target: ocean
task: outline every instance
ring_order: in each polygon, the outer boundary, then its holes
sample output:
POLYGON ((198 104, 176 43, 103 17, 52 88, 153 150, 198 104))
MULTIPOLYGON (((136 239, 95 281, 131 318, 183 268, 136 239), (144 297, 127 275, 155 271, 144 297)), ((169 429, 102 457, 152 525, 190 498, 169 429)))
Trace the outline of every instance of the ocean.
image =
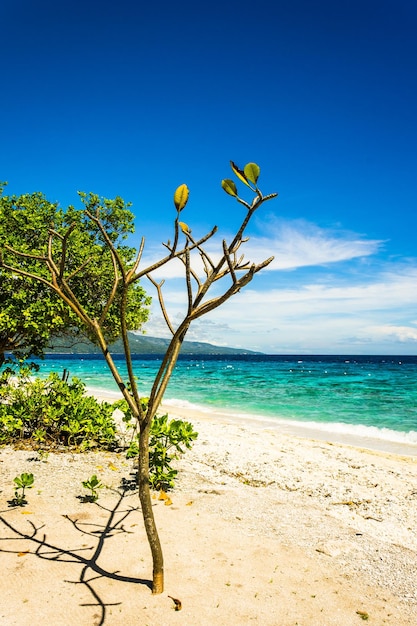
MULTIPOLYGON (((175 406, 193 408, 214 413, 226 413, 237 419, 267 419, 283 425, 300 426, 334 434, 384 440, 414 446, 417 454, 417 356, 362 356, 250 355, 202 356, 180 356, 164 398, 165 402, 175 406)), ((99 391, 119 391, 101 355, 72 355, 49 355, 39 363, 41 376, 47 375, 51 370, 61 374, 65 368, 71 377, 78 377, 91 389, 99 391)), ((133 358, 141 396, 148 396, 152 382, 160 362, 160 357, 139 355, 133 358)), ((125 371, 122 360, 115 357, 123 377, 125 371)))

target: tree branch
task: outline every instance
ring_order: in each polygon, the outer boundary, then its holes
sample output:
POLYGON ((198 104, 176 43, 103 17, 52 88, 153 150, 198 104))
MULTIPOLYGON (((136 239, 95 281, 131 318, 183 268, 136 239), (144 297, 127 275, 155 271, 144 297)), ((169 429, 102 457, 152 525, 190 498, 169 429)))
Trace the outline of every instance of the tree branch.
POLYGON ((228 266, 230 274, 234 283, 236 282, 236 274, 235 274, 233 265, 231 262, 227 247, 226 241, 224 239, 223 242, 223 248, 224 256, 226 259, 228 266))
POLYGON ((161 402, 179 355, 180 349, 191 322, 190 316, 187 316, 179 326, 172 339, 165 354, 164 358, 155 378, 148 401, 148 410, 146 416, 146 421, 152 420, 161 402))
POLYGON ((118 267, 116 261, 112 253, 111 258, 113 266, 114 278, 111 291, 100 317, 100 324, 103 324, 104 321, 113 302, 116 295, 119 284, 120 278, 119 280, 118 267))
POLYGON ((121 274, 124 280, 126 272, 122 261, 115 247, 103 225, 101 221, 98 216, 99 210, 97 206, 96 212, 97 216, 94 216, 91 212, 86 209, 85 212, 89 219, 95 223, 103 236, 108 247, 119 268, 121 274))
POLYGON ((64 273, 66 260, 67 247, 68 239, 73 230, 75 229, 76 225, 77 224, 73 223, 66 232, 64 236, 62 238, 61 261, 60 260, 59 275, 60 279, 62 278, 64 273))
POLYGON ((187 247, 185 255, 185 268, 187 292, 188 306, 188 311, 187 315, 189 316, 191 314, 192 310, 193 297, 191 281, 190 257, 190 253, 187 247))
POLYGON ((144 248, 145 242, 145 238, 143 237, 142 236, 141 241, 140 248, 139 248, 137 256, 134 263, 132 267, 129 271, 127 275, 127 280, 129 284, 133 282, 134 282, 136 272, 141 260, 144 248))
POLYGON ((196 319, 218 307, 250 282, 255 274, 271 263, 274 257, 271 257, 257 265, 253 264, 248 272, 231 285, 231 287, 221 296, 216 297, 198 306, 199 307, 194 306, 192 315, 190 316, 192 320, 196 319))
POLYGON ((33 255, 28 253, 21 252, 6 244, 5 243, 4 248, 15 255, 25 258, 29 258, 35 260, 35 261, 46 262, 49 258, 46 256, 33 255))
MULTIPOLYGON (((158 269, 174 258, 178 258, 185 254, 186 247, 177 252, 173 252, 162 259, 154 263, 153 264, 137 273, 134 278, 135 281, 140 279, 141 277, 146 276, 152 272, 158 269)), ((217 227, 214 227, 210 232, 203 237, 194 245, 188 246, 190 251, 194 249, 198 246, 204 243, 214 235, 217 231, 217 227)), ((168 247, 167 244, 162 244, 166 247, 168 247)))
POLYGON ((153 284, 157 291, 160 307, 165 321, 170 331, 174 336, 175 332, 171 323, 168 316, 165 305, 162 292, 162 288, 164 281, 158 284, 150 275, 147 275, 148 280, 153 284))

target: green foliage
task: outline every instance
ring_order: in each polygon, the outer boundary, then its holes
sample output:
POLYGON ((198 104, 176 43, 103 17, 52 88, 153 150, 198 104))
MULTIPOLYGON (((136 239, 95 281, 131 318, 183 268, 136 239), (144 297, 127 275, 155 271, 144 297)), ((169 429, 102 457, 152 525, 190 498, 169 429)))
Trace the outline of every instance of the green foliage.
MULTIPOLYGON (((30 378, 30 370, 23 368, 18 376, 12 382, 7 378, 5 372, 0 377, 0 444, 13 444, 19 447, 34 448, 41 452, 65 447, 82 451, 95 448, 114 449, 118 444, 113 413, 117 407, 124 413, 124 421, 132 428, 133 434, 132 441, 126 453, 128 459, 139 455, 137 428, 137 421, 125 400, 119 400, 112 404, 104 402, 100 403, 93 397, 85 395, 85 384, 75 377, 69 382, 63 380, 55 373, 51 373, 47 379, 30 378), (5 382, 1 383, 2 376, 5 382)), ((173 487, 177 473, 170 463, 192 446, 192 442, 198 437, 191 423, 180 420, 168 420, 168 414, 155 418, 152 422, 149 447, 150 479, 151 486, 156 489, 173 487)), ((146 411, 147 403, 146 397, 142 402, 142 408, 146 411)))
MULTIPOLYGON (((150 484, 153 489, 161 489, 166 490, 174 487, 176 477, 178 472, 172 466, 172 461, 185 451, 182 445, 189 450, 192 446, 192 441, 196 439, 199 434, 193 430, 192 424, 179 420, 173 420, 168 423, 168 415, 157 417, 156 416, 152 423, 149 447, 150 484)), ((136 442, 130 446, 127 456, 136 454, 137 446, 136 442)))
MULTIPOLYGON (((5 352, 12 352, 19 358, 28 353, 38 356, 42 354, 43 346, 47 343, 50 332, 58 332, 68 321, 67 307, 50 293, 46 285, 20 276, 13 276, 0 269, 0 366, 5 357, 5 352)), ((50 203, 40 192, 18 197, 0 195, 0 247, 4 260, 9 260, 5 245, 17 248, 25 253, 33 251, 37 253, 41 252, 38 242, 41 237, 45 239, 49 227, 53 224, 55 216, 61 216, 57 205, 50 203)), ((46 276, 39 261, 33 261, 42 276, 46 276)), ((26 269, 27 261, 23 257, 21 263, 22 269, 26 269)))
POLYGON ((99 403, 95 398, 85 395, 85 384, 75 377, 69 382, 62 381, 56 373, 51 373, 47 379, 30 379, 23 375, 19 376, 14 382, 0 386, 0 443, 20 445, 24 447, 52 449, 63 446, 84 450, 96 447, 113 448, 116 444, 116 430, 113 418, 114 407, 107 402, 99 403))
POLYGON ((175 479, 177 475, 177 470, 173 469, 171 464, 174 459, 178 458, 178 454, 183 454, 185 451, 184 446, 189 450, 192 446, 192 442, 197 438, 198 433, 194 431, 192 424, 181 420, 172 420, 168 422, 168 415, 159 416, 155 417, 152 423, 149 446, 150 482, 153 489, 166 489, 174 487, 175 479))
MULTIPOLYGON (((236 177, 254 192, 258 194, 257 198, 259 199, 260 192, 257 186, 257 182, 260 175, 260 167, 255 163, 251 162, 246 164, 242 170, 232 161, 230 161, 231 168, 236 177)), ((221 184, 224 191, 240 200, 236 186, 232 179, 224 179, 221 184)), ((275 193, 270 197, 275 197, 275 193)), ((265 199, 269 199, 269 197, 265 197, 265 199)))
MULTIPOLYGON (((119 197, 112 199, 103 198, 93 193, 86 194, 79 192, 84 208, 80 212, 69 206, 66 216, 66 228, 70 224, 76 224, 68 243, 69 250, 74 258, 73 264, 77 269, 76 274, 72 275, 70 266, 67 262, 66 275, 70 276, 69 285, 76 296, 81 309, 92 319, 100 320, 103 334, 108 343, 113 343, 121 334, 121 308, 123 299, 126 299, 125 318, 126 325, 129 330, 138 330, 148 318, 150 299, 138 282, 132 283, 124 295, 120 284, 116 286, 115 295, 110 306, 106 308, 111 293, 114 287, 114 265, 110 245, 117 250, 121 262, 125 268, 133 264, 137 251, 124 243, 129 234, 134 233, 133 214, 129 209, 130 204, 119 197), (109 239, 105 239, 96 221, 89 216, 100 221, 109 239), (87 256, 85 251, 88 250, 88 261, 86 265, 87 256)), ((87 327, 86 333, 90 340, 97 343, 97 336, 87 327)))
POLYGON ((46 463, 48 459, 49 453, 47 450, 42 449, 38 449, 38 451, 37 452, 39 461, 46 463))
POLYGON ((98 491, 96 491, 104 486, 101 482, 94 473, 91 478, 86 481, 81 481, 84 488, 90 491, 90 493, 82 498, 84 502, 96 502, 99 496, 98 491))
POLYGON ((229 179, 223 179, 221 185, 222 183, 222 187, 226 193, 235 197, 237 196, 237 188, 233 180, 229 179))
MULTIPOLYGON (((5 196, 2 192, 4 186, 0 185, 0 249, 3 266, 0 270, 0 366, 4 360, 6 352, 10 352, 19 358, 29 355, 41 356, 51 336, 70 331, 76 335, 83 334, 96 341, 97 339, 52 288, 50 282, 50 269, 45 262, 49 243, 53 254, 65 261, 65 267, 59 268, 59 283, 68 285, 83 310, 93 319, 100 319, 104 311, 107 296, 113 292, 113 276, 114 266, 110 250, 96 223, 87 217, 87 213, 93 213, 106 227, 109 240, 127 266, 133 262, 135 250, 125 245, 124 241, 133 230, 133 214, 128 210, 129 205, 119 197, 112 200, 101 198, 94 194, 79 193, 84 208, 76 209, 71 206, 64 211, 56 204, 50 203, 41 192, 16 196, 5 196), (19 254, 19 273, 12 274, 8 270, 8 263, 16 258, 16 250, 19 254), (48 242, 52 232, 56 235, 48 242)), ((126 315, 128 329, 137 330, 147 320, 150 301, 137 281, 130 286, 126 315)), ((106 310, 102 325, 102 331, 107 341, 112 342, 120 336, 121 330, 119 311, 122 297, 121 290, 116 288, 111 306, 106 310)))
POLYGON ((260 167, 255 163, 248 163, 244 168, 244 174, 247 179, 251 182, 256 185, 258 179, 260 174, 260 167))
POLYGON ((14 478, 15 488, 14 497, 10 504, 13 506, 22 506, 28 503, 27 502, 25 496, 25 489, 28 489, 32 487, 34 482, 34 475, 31 473, 22 473, 21 475, 14 478))
MULTIPOLYGON (((152 422, 149 441, 149 478, 152 489, 166 489, 174 487, 177 471, 172 466, 172 461, 185 452, 185 449, 191 449, 192 443, 198 436, 191 423, 181 420, 174 420, 168 421, 168 414, 161 416, 156 416, 152 422)), ((139 434, 135 432, 126 455, 129 458, 137 457, 139 453, 139 434)), ((125 414, 125 419, 128 423, 133 419, 125 401, 119 401, 118 406, 125 414)), ((143 400, 145 407, 147 400, 143 400)))

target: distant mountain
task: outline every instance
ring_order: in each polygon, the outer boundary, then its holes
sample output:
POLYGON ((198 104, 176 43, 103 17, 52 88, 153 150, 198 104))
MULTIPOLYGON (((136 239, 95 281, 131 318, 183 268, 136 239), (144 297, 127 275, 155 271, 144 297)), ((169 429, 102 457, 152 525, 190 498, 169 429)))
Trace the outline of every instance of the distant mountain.
MULTIPOLYGON (((159 338, 140 335, 130 332, 129 337, 132 354, 160 355, 164 354, 169 343, 169 339, 159 338)), ((74 339, 65 337, 60 337, 54 339, 47 353, 74 354, 99 354, 100 350, 97 346, 86 340, 82 340, 74 341, 74 339)), ((203 354, 207 355, 238 354, 263 354, 260 352, 255 352, 250 350, 224 347, 202 342, 184 341, 181 351, 181 355, 199 355, 203 354)), ((116 353, 123 353, 122 342, 120 339, 111 346, 111 352, 116 353)))

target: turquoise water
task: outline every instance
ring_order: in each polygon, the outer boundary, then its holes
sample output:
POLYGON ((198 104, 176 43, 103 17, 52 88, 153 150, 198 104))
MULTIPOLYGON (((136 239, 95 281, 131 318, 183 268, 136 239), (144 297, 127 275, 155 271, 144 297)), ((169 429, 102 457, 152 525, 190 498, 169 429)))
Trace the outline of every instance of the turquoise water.
MULTIPOLYGON (((165 396, 167 402, 232 413, 243 419, 247 417, 269 418, 324 427, 328 430, 389 439, 417 444, 417 357, 311 356, 240 356, 183 358, 179 360, 165 396)), ((118 391, 102 357, 86 355, 46 357, 41 363, 40 376, 54 370, 61 373, 65 367, 71 375, 81 378, 87 386, 103 390, 118 391)), ((147 396, 160 362, 153 357, 135 359, 135 369, 141 394, 147 396)), ((116 361, 124 375, 122 361, 116 361)))

